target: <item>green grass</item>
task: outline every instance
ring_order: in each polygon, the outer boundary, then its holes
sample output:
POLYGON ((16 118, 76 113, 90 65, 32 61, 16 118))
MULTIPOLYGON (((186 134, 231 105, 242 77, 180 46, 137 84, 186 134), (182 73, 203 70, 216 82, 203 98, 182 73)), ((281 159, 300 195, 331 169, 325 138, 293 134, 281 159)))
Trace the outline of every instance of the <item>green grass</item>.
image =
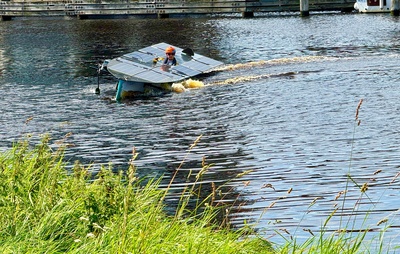
MULTIPOLYGON (((359 118, 360 109, 364 99, 361 99, 358 104, 356 110, 349 164, 346 175, 346 185, 344 190, 340 191, 333 201, 337 201, 339 205, 334 209, 321 226, 318 234, 314 234, 310 231, 312 235, 306 241, 298 242, 295 236, 287 237, 279 233, 285 241, 284 245, 278 247, 277 252, 284 253, 335 254, 370 253, 376 254, 385 253, 392 253, 395 249, 399 249, 400 245, 385 246, 385 234, 391 225, 389 219, 394 220, 397 211, 393 213, 376 223, 376 227, 381 226, 379 230, 375 229, 371 230, 371 225, 366 224, 370 214, 377 208, 375 204, 379 204, 379 200, 371 200, 368 194, 369 187, 374 179, 372 178, 367 182, 360 183, 355 180, 352 175, 353 150, 356 131, 362 122, 359 118), (364 212, 364 217, 358 218, 359 207, 359 203, 370 204, 371 208, 364 212), (328 230, 328 224, 335 215, 339 219, 339 224, 337 228, 328 230), (358 194, 358 199, 351 201, 348 198, 349 192, 358 194), (361 228, 355 228, 356 222, 362 222, 361 228), (350 210, 350 215, 346 215, 345 209, 350 210), (368 238, 369 234, 373 234, 373 236, 368 238)), ((318 201, 314 200, 309 207, 310 208, 318 201)), ((374 175, 378 174, 382 170, 377 170, 374 175)), ((398 173, 394 179, 399 175, 398 173)))
MULTIPOLYGON (((201 177, 213 165, 207 165, 203 159, 202 168, 198 173, 190 172, 187 177, 193 179, 194 184, 184 189, 174 215, 165 212, 165 199, 178 171, 185 161, 186 156, 171 178, 170 183, 164 191, 159 188, 160 179, 138 179, 133 164, 137 154, 134 150, 130 166, 126 171, 115 173, 112 167, 104 167, 95 175, 90 174, 90 168, 83 166, 77 162, 68 171, 63 156, 63 148, 53 151, 49 146, 49 137, 46 136, 33 148, 28 139, 15 144, 11 150, 0 154, 0 253, 172 253, 311 253, 326 254, 381 253, 391 252, 385 247, 385 234, 396 216, 397 211, 377 223, 381 230, 374 239, 374 244, 366 237, 370 232, 367 225, 368 211, 365 216, 362 228, 354 228, 357 217, 360 202, 371 203, 371 213, 376 207, 368 195, 369 183, 358 183, 351 175, 352 153, 350 156, 345 189, 338 193, 334 201, 338 204, 322 224, 318 233, 310 232, 310 237, 304 241, 297 241, 296 235, 288 236, 281 234, 286 243, 273 250, 270 243, 255 233, 252 226, 231 230, 227 221, 216 223, 221 208, 229 212, 231 207, 220 207, 212 202, 219 189, 213 185, 207 197, 201 197, 201 177), (359 198, 353 205, 347 197, 349 191, 358 191, 359 198), (328 224, 335 215, 341 221, 337 229, 328 228, 328 224), (352 208, 350 216, 343 215, 344 209, 352 208)), ((360 123, 358 116, 362 101, 361 99, 356 111, 354 135, 360 123)), ((200 140, 201 136, 189 148, 189 152, 200 140)), ((317 202, 316 198, 309 206, 310 209, 317 202)), ((400 175, 398 173, 390 184, 400 175)), ((239 177, 249 172, 243 172, 239 177)), ((394 248, 400 248, 398 244, 394 248)))
MULTIPOLYGON (((102 168, 96 176, 91 175, 88 168, 76 163, 71 170, 66 170, 62 150, 53 151, 49 146, 49 137, 45 136, 37 146, 31 148, 28 140, 17 143, 8 151, 0 154, 0 253, 176 253, 272 253, 271 244, 260 237, 246 236, 246 230, 234 231, 214 223, 217 210, 211 206, 206 206, 204 202, 199 202, 205 207, 195 214, 190 211, 177 213, 174 217, 166 214, 163 200, 166 193, 158 188, 159 179, 147 179, 146 183, 135 177, 135 169, 133 165, 125 172, 113 173, 112 167, 102 168)), ((181 203, 180 211, 186 211, 185 202, 181 203)))

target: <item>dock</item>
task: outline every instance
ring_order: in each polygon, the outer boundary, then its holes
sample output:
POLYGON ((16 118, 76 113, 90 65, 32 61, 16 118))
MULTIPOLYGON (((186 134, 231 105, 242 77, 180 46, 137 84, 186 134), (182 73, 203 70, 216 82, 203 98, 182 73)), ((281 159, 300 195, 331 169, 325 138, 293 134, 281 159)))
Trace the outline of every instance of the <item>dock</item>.
POLYGON ((166 18, 179 15, 235 14, 236 13, 240 14, 244 17, 253 17, 254 13, 271 12, 299 12, 305 1, 308 7, 307 11, 335 11, 350 12, 354 10, 354 0, 266 0, 52 0, 48 1, 40 0, 0 0, 0 14, 1 20, 10 20, 16 17, 68 17, 81 19, 96 18, 105 18, 143 16, 147 17, 166 18))

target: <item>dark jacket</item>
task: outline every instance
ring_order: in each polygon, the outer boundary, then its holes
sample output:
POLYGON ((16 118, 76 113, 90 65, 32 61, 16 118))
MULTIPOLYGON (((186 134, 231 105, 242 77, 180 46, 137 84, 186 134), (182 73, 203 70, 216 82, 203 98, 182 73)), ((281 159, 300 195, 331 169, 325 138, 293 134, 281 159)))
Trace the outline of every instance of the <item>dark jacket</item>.
MULTIPOLYGON (((177 65, 177 62, 175 57, 172 62, 173 67, 174 66, 177 65)), ((167 64, 168 60, 168 58, 165 58, 163 64, 167 64)))

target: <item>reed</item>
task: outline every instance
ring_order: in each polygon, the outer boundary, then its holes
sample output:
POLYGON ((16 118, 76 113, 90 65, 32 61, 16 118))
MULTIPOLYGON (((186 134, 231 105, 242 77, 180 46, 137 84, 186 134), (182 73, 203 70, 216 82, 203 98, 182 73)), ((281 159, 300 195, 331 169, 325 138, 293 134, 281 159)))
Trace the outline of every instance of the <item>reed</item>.
MULTIPOLYGON (((321 226, 318 235, 310 232, 311 236, 307 240, 300 243, 292 236, 289 238, 278 232, 285 240, 285 244, 278 249, 280 253, 319 253, 339 254, 346 253, 350 254, 357 253, 372 253, 376 254, 385 253, 389 253, 400 246, 394 247, 391 251, 384 243, 384 237, 385 233, 390 227, 389 218, 386 217, 375 224, 378 226, 383 225, 378 234, 367 225, 367 221, 370 213, 373 212, 379 202, 371 200, 368 193, 370 182, 359 183, 351 175, 352 167, 354 143, 357 129, 360 125, 361 121, 359 117, 363 99, 361 99, 356 108, 354 127, 350 155, 348 170, 346 176, 346 182, 345 189, 337 194, 333 201, 341 201, 341 207, 335 205, 334 209, 321 226), (357 218, 360 203, 371 204, 371 209, 367 211, 364 218, 357 218), (328 224, 334 216, 339 217, 339 224, 337 229, 333 233, 329 233, 328 224), (349 192, 359 191, 359 196, 357 200, 349 201, 348 196, 349 192), (376 235, 367 240, 367 235, 372 232, 376 235), (355 227, 357 221, 361 221, 361 228, 355 227), (350 215, 346 215, 346 210, 350 210, 350 215), (346 208, 350 206, 350 209, 346 208)), ((377 170, 374 175, 379 174, 381 170, 377 170)), ((311 203, 309 208, 315 204, 315 200, 311 203)), ((397 176, 395 176, 390 184, 395 180, 397 176)), ((396 212, 391 217, 393 218, 396 212)))
MULTIPOLYGON (((159 189, 160 179, 137 178, 134 162, 138 153, 133 149, 129 167, 126 172, 113 172, 112 166, 104 167, 95 175, 91 175, 91 167, 86 167, 77 162, 68 170, 63 156, 66 145, 54 151, 49 145, 50 137, 44 135, 39 143, 34 146, 28 138, 14 144, 11 150, 0 154, 0 245, 0 253, 328 253, 382 253, 389 252, 384 244, 385 234, 395 216, 388 216, 377 222, 377 226, 383 226, 377 238, 374 247, 366 239, 370 230, 367 226, 362 229, 355 228, 358 205, 361 201, 372 202, 368 195, 370 186, 369 182, 359 183, 351 176, 352 158, 356 130, 361 122, 359 118, 362 101, 361 99, 356 110, 353 138, 345 189, 339 192, 333 201, 341 201, 341 206, 336 206, 322 224, 319 233, 310 232, 310 236, 306 241, 300 242, 293 236, 287 237, 280 233, 286 243, 272 251, 271 244, 256 234, 251 225, 235 230, 230 230, 228 217, 231 207, 215 202, 217 193, 221 193, 221 186, 212 185, 211 192, 202 198, 201 180, 205 173, 213 167, 203 157, 202 168, 197 172, 189 172, 187 178, 194 177, 194 183, 185 188, 181 195, 179 204, 173 215, 165 213, 165 200, 176 177, 189 154, 200 141, 202 135, 196 139, 172 176, 170 182, 164 190, 159 189), (335 216, 340 216, 340 225, 334 233, 327 226, 335 216), (353 205, 347 197, 350 191, 354 191, 353 187, 359 191, 359 198, 353 205), (216 217, 222 210, 227 215, 218 223, 216 217), (350 216, 344 216, 345 206, 352 206, 350 216)), ((318 200, 314 199, 309 206, 309 211, 318 200)), ((236 176, 240 177, 250 172, 244 172, 236 176)), ((391 184, 398 178, 399 174, 392 179, 391 184)), ((265 211, 275 205, 274 201, 265 211)))
MULTIPOLYGON (((44 136, 39 144, 33 146, 28 139, 14 144, 11 150, 0 154, 0 244, 0 253, 271 253, 271 246, 268 242, 256 236, 248 237, 241 230, 235 231, 214 223, 217 208, 199 203, 205 207, 195 212, 185 213, 179 212, 174 216, 165 214, 165 205, 162 201, 168 191, 159 189, 160 179, 140 179, 135 176, 136 169, 133 162, 137 154, 134 149, 131 164, 127 171, 114 173, 111 165, 104 167, 95 175, 91 175, 91 167, 86 167, 77 162, 67 171, 63 157, 63 149, 54 150, 49 147, 50 136, 44 136)), ((186 199, 180 206, 179 211, 188 211, 186 199)))

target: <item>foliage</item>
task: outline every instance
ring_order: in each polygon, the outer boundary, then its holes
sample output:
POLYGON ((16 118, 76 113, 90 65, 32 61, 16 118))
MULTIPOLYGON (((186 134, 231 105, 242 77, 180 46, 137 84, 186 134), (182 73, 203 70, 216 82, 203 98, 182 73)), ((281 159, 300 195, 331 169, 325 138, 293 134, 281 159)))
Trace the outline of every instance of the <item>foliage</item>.
MULTIPOLYGON (((64 162, 62 149, 53 151, 49 145, 49 137, 45 136, 39 144, 31 148, 28 140, 16 143, 11 150, 0 155, 0 238, 0 253, 7 253, 271 253, 271 246, 268 242, 258 237, 245 236, 245 231, 233 231, 212 223, 213 219, 216 214, 215 207, 207 206, 196 214, 168 216, 164 211, 164 203, 165 191, 158 189, 159 179, 147 179, 146 183, 135 177, 135 168, 132 164, 126 172, 113 173, 111 166, 102 168, 96 175, 90 175, 90 168, 75 163, 71 170, 67 170, 64 162)), ((186 210, 184 201, 179 210, 186 210)))
MULTIPOLYGON (((370 182, 359 183, 353 178, 351 173, 352 167, 354 142, 355 138, 356 129, 361 123, 359 115, 363 99, 361 99, 358 104, 356 110, 353 135, 352 140, 348 171, 346 175, 346 184, 345 189, 336 196, 335 201, 341 200, 342 205, 335 208, 332 212, 326 219, 320 229, 320 233, 314 235, 310 230, 311 236, 306 241, 299 243, 293 236, 289 239, 278 232, 285 240, 285 244, 279 247, 279 253, 303 253, 334 254, 373 253, 388 253, 393 246, 384 246, 384 234, 391 226, 388 222, 389 218, 385 218, 378 222, 376 226, 384 225, 379 232, 379 236, 368 240, 368 233, 377 231, 366 226, 369 213, 373 213, 376 206, 374 205, 380 202, 373 202, 368 195, 369 186, 370 182), (361 229, 354 228, 355 222, 360 219, 356 216, 361 203, 368 204, 372 204, 372 209, 368 210, 363 220, 361 229), (359 197, 353 205, 347 197, 352 185, 356 187, 356 191, 359 191, 359 197), (333 216, 337 216, 340 222, 336 230, 330 230, 331 233, 328 233, 329 229, 327 225, 333 216), (348 205, 353 207, 347 208, 348 205)), ((316 200, 313 201, 309 208, 314 205, 316 200)), ((373 174, 379 174, 380 169, 373 174)), ((399 249, 398 245, 393 249, 399 249)), ((391 214, 395 215, 397 211, 391 214)), ((398 174, 394 179, 398 178, 398 174)))

